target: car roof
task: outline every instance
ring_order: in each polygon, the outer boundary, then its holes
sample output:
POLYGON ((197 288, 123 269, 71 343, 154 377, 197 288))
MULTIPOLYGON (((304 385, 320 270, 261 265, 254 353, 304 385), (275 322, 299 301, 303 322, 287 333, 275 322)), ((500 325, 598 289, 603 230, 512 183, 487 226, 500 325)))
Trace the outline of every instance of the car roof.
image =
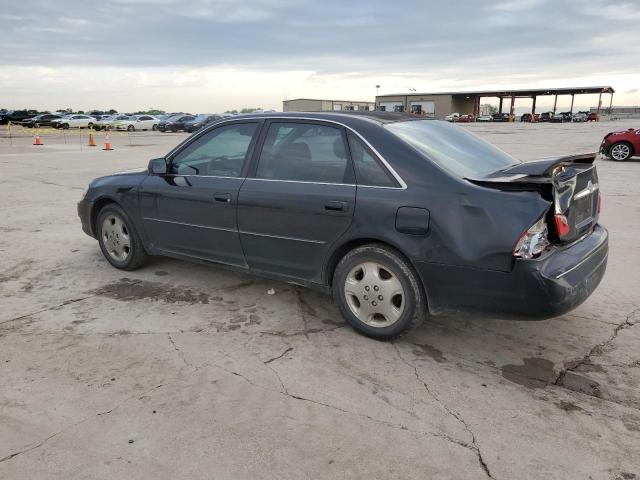
POLYGON ((272 118, 284 119, 289 118, 293 119, 324 120, 336 122, 351 126, 355 126, 363 122, 374 123, 380 125, 404 121, 424 120, 427 118, 403 113, 376 111, 340 111, 332 112, 328 111, 326 112, 279 112, 243 114, 225 118, 225 120, 272 118))

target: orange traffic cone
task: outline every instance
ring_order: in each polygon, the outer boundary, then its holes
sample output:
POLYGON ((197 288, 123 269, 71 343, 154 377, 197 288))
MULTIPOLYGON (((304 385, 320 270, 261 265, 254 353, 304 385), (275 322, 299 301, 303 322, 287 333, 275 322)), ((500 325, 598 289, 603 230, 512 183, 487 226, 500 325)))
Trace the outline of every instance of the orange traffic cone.
POLYGON ((91 129, 89 132, 88 146, 92 147, 96 147, 97 146, 94 140, 94 137, 93 132, 91 129))
POLYGON ((109 150, 114 150, 111 146, 109 135, 109 133, 107 132, 105 132, 105 148, 102 150, 111 151, 109 150))
POLYGON ((34 144, 32 145, 40 146, 44 145, 40 138, 39 133, 37 130, 34 137, 34 144))

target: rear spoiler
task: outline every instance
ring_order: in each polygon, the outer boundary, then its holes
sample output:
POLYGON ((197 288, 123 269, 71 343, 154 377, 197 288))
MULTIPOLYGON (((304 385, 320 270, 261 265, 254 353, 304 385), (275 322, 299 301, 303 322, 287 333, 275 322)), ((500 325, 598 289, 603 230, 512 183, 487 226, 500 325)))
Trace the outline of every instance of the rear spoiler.
POLYGON ((597 154, 595 153, 584 154, 545 158, 528 162, 523 162, 507 168, 492 173, 482 178, 465 178, 469 181, 476 184, 486 186, 497 186, 501 184, 530 184, 551 183, 552 172, 559 166, 574 163, 591 164, 595 161, 597 154))

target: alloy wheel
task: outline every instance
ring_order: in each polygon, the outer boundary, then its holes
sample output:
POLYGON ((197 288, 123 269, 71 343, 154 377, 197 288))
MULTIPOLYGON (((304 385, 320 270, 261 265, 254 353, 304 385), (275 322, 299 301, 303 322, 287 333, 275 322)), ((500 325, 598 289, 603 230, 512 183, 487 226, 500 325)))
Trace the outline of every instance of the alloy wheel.
POLYGON ((124 262, 128 257, 131 252, 131 238, 126 225, 120 216, 113 214, 108 214, 103 221, 101 233, 104 246, 111 258, 118 262, 124 262))
POLYGON ((612 147, 610 153, 611 157, 615 160, 619 161, 621 160, 625 160, 629 157, 630 153, 630 147, 622 142, 621 144, 617 144, 612 147))
POLYGON ((405 303, 405 293, 399 278, 382 264, 375 262, 364 262, 351 269, 345 281, 344 291, 348 306, 352 313, 362 322, 373 327, 387 327, 398 321, 403 312, 405 303))

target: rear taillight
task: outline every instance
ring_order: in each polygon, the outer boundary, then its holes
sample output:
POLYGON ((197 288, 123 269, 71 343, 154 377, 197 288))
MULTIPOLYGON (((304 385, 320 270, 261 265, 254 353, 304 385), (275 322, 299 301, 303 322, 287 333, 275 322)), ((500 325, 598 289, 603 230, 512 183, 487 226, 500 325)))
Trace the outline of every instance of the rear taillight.
POLYGON ((513 256, 518 258, 529 259, 539 256, 549 245, 547 226, 543 215, 543 217, 539 220, 531 227, 521 235, 513 250, 513 256))
POLYGON ((570 227, 567 219, 565 215, 561 214, 555 214, 554 219, 558 236, 561 238, 567 235, 570 231, 570 227))

